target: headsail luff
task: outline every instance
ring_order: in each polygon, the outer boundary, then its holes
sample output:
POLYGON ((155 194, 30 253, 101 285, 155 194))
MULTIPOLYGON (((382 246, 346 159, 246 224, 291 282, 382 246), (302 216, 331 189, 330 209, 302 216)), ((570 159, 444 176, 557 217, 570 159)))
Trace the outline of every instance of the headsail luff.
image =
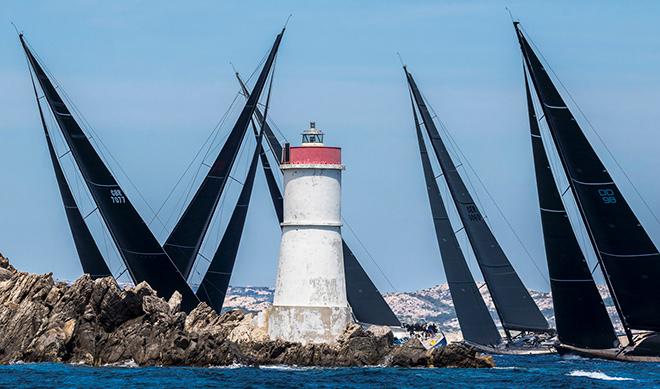
MULTIPOLYGON (((264 117, 260 110, 257 106, 255 109, 255 115, 259 124, 263 127, 264 134, 267 140, 274 157, 277 162, 281 162, 282 152, 282 146, 272 130, 269 124, 264 122, 264 117)), ((242 89, 244 96, 250 96, 250 93, 245 84, 241 78, 238 72, 236 72, 235 75, 242 89)))
POLYGON ((614 182, 611 176, 597 155, 541 63, 524 36, 518 24, 514 24, 524 58, 551 133, 581 215, 585 224, 628 337, 632 339, 630 328, 656 331, 660 330, 660 259, 660 254, 614 182))
POLYGON ((257 143, 251 161, 249 169, 237 202, 221 241, 212 259, 209 267, 197 291, 197 296, 217 312, 221 312, 238 251, 251 197, 258 158, 262 151, 261 143, 263 131, 257 137, 257 143))
MULTIPOLYGON (((271 198, 274 209, 279 222, 281 225, 283 218, 283 198, 269 161, 262 144, 260 152, 260 160, 271 198)), ((254 120, 251 120, 255 137, 258 137, 259 132, 258 131, 254 120)), ((266 133, 266 128, 268 125, 261 120, 264 136, 266 133)), ((258 109, 255 112, 261 113, 258 109)))
POLYGON ((182 296, 182 310, 191 311, 198 304, 198 299, 172 261, 162 248, 98 154, 57 92, 55 88, 21 36, 21 42, 47 101, 103 219, 135 283, 146 281, 161 297, 168 298, 177 290, 182 296))
POLYGON ((90 275, 93 279, 105 277, 112 277, 112 275, 82 215, 68 184, 53 145, 50 134, 45 120, 43 111, 32 74, 32 70, 30 68, 30 75, 41 122, 44 132, 50 157, 67 218, 68 223, 71 231, 78 256, 84 273, 90 275))
POLYGON ((411 74, 404 68, 408 82, 437 158, 439 162, 449 189, 485 280, 504 329, 527 331, 548 331, 549 327, 546 320, 533 300, 490 230, 458 172, 442 140, 424 100, 411 74))
POLYGON ((544 241, 558 338, 562 343, 584 348, 603 349, 617 347, 619 343, 605 306, 594 281, 588 264, 583 254, 571 225, 559 191, 556 185, 543 142, 527 79, 525 76, 525 84, 532 148, 544 241))
MULTIPOLYGON (((400 322, 357 259, 347 243, 342 238, 342 246, 347 293, 347 298, 355 317, 359 322, 390 326, 401 326, 400 322)), ((262 151, 262 162, 272 201, 280 224, 283 222, 283 208, 282 195, 264 153, 262 151)), ((264 123, 263 116, 257 106, 255 113, 258 121, 263 127, 264 134, 268 140, 274 157, 280 162, 282 148, 281 144, 270 128, 267 122, 264 123)), ((237 73, 235 73, 246 97, 250 95, 249 91, 237 73)))
POLYGON ((443 264, 453 303, 464 340, 483 345, 498 345, 501 341, 500 335, 481 295, 468 266, 455 234, 447 213, 430 161, 415 106, 411 96, 411 102, 416 132, 420 154, 434 226, 443 264))
POLYGON ((255 92, 248 99, 225 143, 206 176, 163 246, 165 250, 171 257, 184 276, 188 277, 200 248, 209 225, 229 176, 243 139, 268 77, 284 33, 284 29, 277 36, 255 85, 255 92))

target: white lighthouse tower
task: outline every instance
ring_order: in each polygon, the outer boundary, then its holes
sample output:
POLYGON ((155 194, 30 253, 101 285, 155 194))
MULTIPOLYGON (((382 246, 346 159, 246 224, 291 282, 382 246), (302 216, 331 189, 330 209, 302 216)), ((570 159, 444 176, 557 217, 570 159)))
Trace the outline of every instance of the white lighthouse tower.
POLYGON ((303 132, 302 146, 296 147, 286 147, 283 154, 281 166, 284 184, 284 213, 277 279, 273 305, 268 318, 268 330, 270 338, 305 343, 333 343, 352 320, 351 311, 347 302, 341 231, 341 175, 344 167, 341 163, 341 148, 323 145, 323 134, 312 121, 309 129, 303 132))

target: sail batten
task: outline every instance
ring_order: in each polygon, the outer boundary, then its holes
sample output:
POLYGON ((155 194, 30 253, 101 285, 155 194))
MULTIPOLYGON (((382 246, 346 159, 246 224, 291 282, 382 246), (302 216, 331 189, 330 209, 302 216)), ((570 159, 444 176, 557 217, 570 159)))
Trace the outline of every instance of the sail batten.
POLYGON ((254 89, 255 93, 249 96, 233 128, 206 176, 199 187, 163 246, 166 252, 171 256, 177 267, 186 278, 189 276, 202 243, 216 209, 246 133, 247 129, 267 80, 284 33, 284 29, 277 36, 257 80, 254 89))
POLYGON ((113 276, 107 265, 87 225, 86 224, 67 181, 59 161, 60 157, 57 156, 45 118, 32 73, 30 69, 30 75, 42 126, 46 140, 49 154, 64 207, 68 222, 83 271, 85 274, 89 274, 93 279, 113 276))
POLYGON ((451 224, 436 180, 431 165, 415 106, 411 95, 411 101, 416 133, 432 216, 434 221, 434 226, 443 264, 453 303, 464 340, 483 345, 498 345, 501 340, 499 333, 470 271, 451 224))
POLYGON ((590 268, 576 238, 554 178, 543 142, 527 79, 525 76, 525 86, 534 165, 542 227, 558 338, 562 343, 589 349, 605 349, 617 347, 619 343, 603 301, 592 277, 590 268))
POLYGON ((632 339, 631 329, 660 331, 660 312, 657 308, 660 294, 660 258, 658 251, 583 132, 575 118, 566 104, 537 56, 522 32, 518 23, 514 24, 525 62, 565 172, 582 218, 602 269, 619 315, 630 339, 632 339))
POLYGON ((410 72, 404 68, 409 86, 435 153, 443 173, 451 195, 487 285, 503 327, 507 329, 525 331, 548 331, 549 327, 547 321, 533 300, 512 266, 484 219, 457 170, 441 137, 425 102, 410 72))
POLYGON ((238 252, 250 202, 256 171, 256 167, 262 152, 262 132, 255 136, 257 141, 244 184, 226 229, 197 292, 198 297, 216 311, 220 313, 222 309, 238 252))
POLYGON ((67 107, 43 69, 31 52, 22 36, 20 36, 21 43, 48 103, 52 111, 61 113, 54 116, 81 174, 84 179, 115 244, 120 253, 134 282, 146 281, 160 296, 168 298, 177 290, 182 296, 182 310, 191 311, 199 301, 171 260, 161 247, 146 224, 123 191, 67 107), (91 185, 92 182, 100 185, 91 185))

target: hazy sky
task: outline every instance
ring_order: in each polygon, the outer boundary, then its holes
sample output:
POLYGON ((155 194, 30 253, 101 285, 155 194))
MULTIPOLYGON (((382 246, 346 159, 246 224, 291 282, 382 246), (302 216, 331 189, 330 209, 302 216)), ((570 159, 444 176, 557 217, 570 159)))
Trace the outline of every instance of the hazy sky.
MULTIPOLYGON (((527 123, 520 52, 505 5, 517 16, 653 211, 660 214, 659 148, 660 110, 660 2, 397 1, 234 1, 20 1, 2 1, 0 41, 0 251, 22 270, 53 273, 60 279, 74 279, 81 273, 41 131, 23 52, 9 20, 14 21, 107 146, 104 154, 128 195, 148 222, 162 203, 239 91, 229 61, 248 76, 263 57, 289 14, 293 13, 278 57, 270 114, 286 137, 295 144, 311 119, 326 132, 326 144, 342 146, 346 169, 343 184, 343 213, 360 240, 345 227, 344 235, 381 291, 400 290, 415 290, 445 281, 423 181, 404 75, 396 52, 400 52, 422 90, 524 244, 523 248, 473 174, 467 174, 506 253, 528 287, 548 290, 527 123), (128 174, 123 176, 111 153, 128 174)), ((261 172, 257 181, 232 285, 274 285, 280 233, 261 172)), ((660 244, 660 226, 587 125, 584 129, 653 239, 660 244)), ((177 203, 194 176, 189 173, 158 215, 151 228, 163 241, 177 216, 177 203)), ((204 252, 211 255, 235 199, 238 185, 233 185, 211 230, 204 252)), ((234 108, 219 132, 219 139, 228 132, 238 113, 234 108)), ((235 175, 242 180, 248 152, 244 151, 235 175)), ((212 161, 220 145, 215 141, 206 160, 212 161)), ((81 194, 80 182, 74 179, 74 191, 81 194)), ((68 173, 71 160, 63 158, 68 173)), ((114 257, 110 267, 120 269, 114 257)), ((93 210, 87 202, 82 210, 93 210)))

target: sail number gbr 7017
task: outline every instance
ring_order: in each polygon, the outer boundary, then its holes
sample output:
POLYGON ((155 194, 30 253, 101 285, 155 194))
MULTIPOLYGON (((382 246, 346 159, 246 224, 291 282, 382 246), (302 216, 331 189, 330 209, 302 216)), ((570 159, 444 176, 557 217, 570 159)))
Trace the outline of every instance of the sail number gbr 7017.
POLYGON ((122 204, 126 202, 126 198, 123 193, 121 189, 112 189, 111 191, 110 189, 110 194, 111 202, 114 204, 122 204))

